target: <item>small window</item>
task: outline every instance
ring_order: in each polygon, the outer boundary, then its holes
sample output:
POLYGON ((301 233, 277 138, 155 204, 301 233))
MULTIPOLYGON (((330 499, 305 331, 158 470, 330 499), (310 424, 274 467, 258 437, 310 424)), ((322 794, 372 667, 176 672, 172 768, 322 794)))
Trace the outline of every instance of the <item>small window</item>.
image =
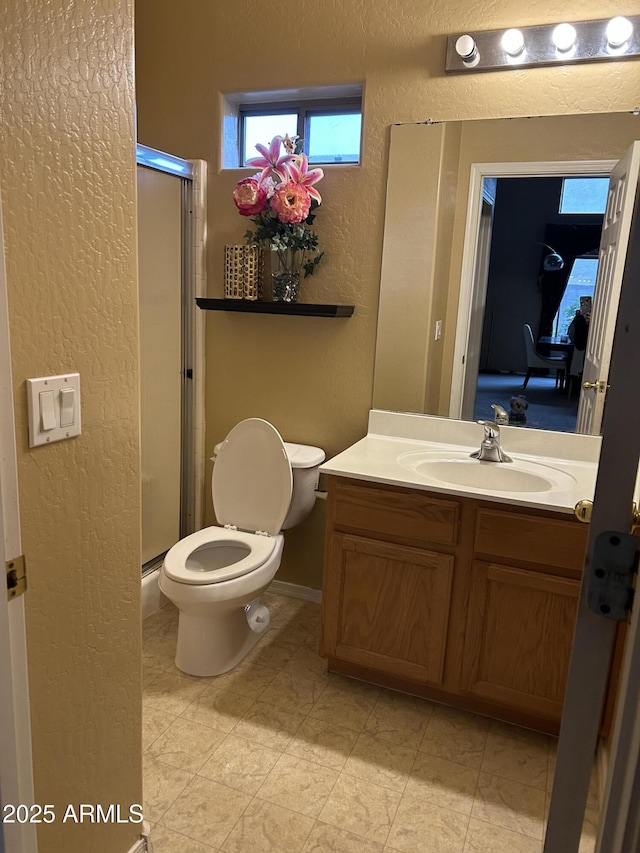
POLYGON ((598 257, 576 257, 573 263, 564 294, 554 321, 554 335, 562 335, 566 334, 570 325, 581 305, 581 297, 590 297, 593 302, 598 265, 598 257))
POLYGON ((601 214, 605 213, 609 183, 609 178, 594 177, 596 178, 563 178, 559 213, 564 214, 601 214))
POLYGON ((226 95, 223 100, 223 168, 236 168, 245 166, 248 160, 258 155, 255 148, 257 143, 267 145, 275 135, 298 137, 303 140, 304 150, 312 164, 360 164, 362 125, 362 84, 344 86, 226 95))

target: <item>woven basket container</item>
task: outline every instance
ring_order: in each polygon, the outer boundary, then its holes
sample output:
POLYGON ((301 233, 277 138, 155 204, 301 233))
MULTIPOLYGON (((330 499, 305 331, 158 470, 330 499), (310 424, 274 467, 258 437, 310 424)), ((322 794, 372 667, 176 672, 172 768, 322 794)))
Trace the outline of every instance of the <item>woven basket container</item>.
POLYGON ((225 247, 225 298, 238 299, 259 300, 262 295, 262 252, 257 245, 227 245, 225 247))

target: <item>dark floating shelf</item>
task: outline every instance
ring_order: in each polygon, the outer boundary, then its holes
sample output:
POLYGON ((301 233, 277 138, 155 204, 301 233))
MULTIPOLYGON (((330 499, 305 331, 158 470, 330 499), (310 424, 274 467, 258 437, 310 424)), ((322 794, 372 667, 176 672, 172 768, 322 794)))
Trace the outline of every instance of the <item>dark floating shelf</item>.
POLYGON ((325 317, 350 317, 354 311, 354 305, 271 302, 255 300, 223 299, 196 297, 195 300, 198 307, 204 310, 213 310, 233 312, 325 317))

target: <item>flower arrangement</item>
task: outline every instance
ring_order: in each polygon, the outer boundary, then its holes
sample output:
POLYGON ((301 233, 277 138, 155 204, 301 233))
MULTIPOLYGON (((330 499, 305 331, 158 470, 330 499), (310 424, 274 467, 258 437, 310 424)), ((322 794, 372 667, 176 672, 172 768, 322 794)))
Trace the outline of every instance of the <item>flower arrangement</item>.
POLYGON ((318 250, 318 237, 310 227, 315 218, 315 211, 323 200, 314 185, 324 177, 323 170, 319 168, 309 169, 307 156, 302 152, 302 139, 277 136, 271 140, 268 148, 262 144, 255 145, 261 156, 248 160, 247 164, 262 169, 255 176, 238 181, 233 193, 233 199, 240 214, 251 218, 256 227, 244 233, 248 243, 256 243, 263 246, 268 245, 277 257, 281 271, 291 276, 303 269, 305 278, 313 274, 324 253, 318 250))

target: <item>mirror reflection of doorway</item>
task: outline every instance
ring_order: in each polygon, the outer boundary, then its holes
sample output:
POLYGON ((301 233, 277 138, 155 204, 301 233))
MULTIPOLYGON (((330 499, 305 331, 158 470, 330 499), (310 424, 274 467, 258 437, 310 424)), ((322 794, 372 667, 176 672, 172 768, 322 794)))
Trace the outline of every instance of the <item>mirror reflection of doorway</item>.
POLYGON ((476 322, 471 324, 476 340, 470 339, 469 351, 476 351, 477 371, 468 371, 462 416, 493 420, 492 404, 498 404, 515 418, 523 418, 529 428, 575 431, 578 407, 581 368, 586 344, 590 302, 593 297, 598 261, 598 250, 607 195, 608 177, 563 176, 485 178, 476 265, 476 292, 485 292, 484 303, 475 307, 476 322), (525 346, 526 325, 532 329, 534 354, 525 346))

